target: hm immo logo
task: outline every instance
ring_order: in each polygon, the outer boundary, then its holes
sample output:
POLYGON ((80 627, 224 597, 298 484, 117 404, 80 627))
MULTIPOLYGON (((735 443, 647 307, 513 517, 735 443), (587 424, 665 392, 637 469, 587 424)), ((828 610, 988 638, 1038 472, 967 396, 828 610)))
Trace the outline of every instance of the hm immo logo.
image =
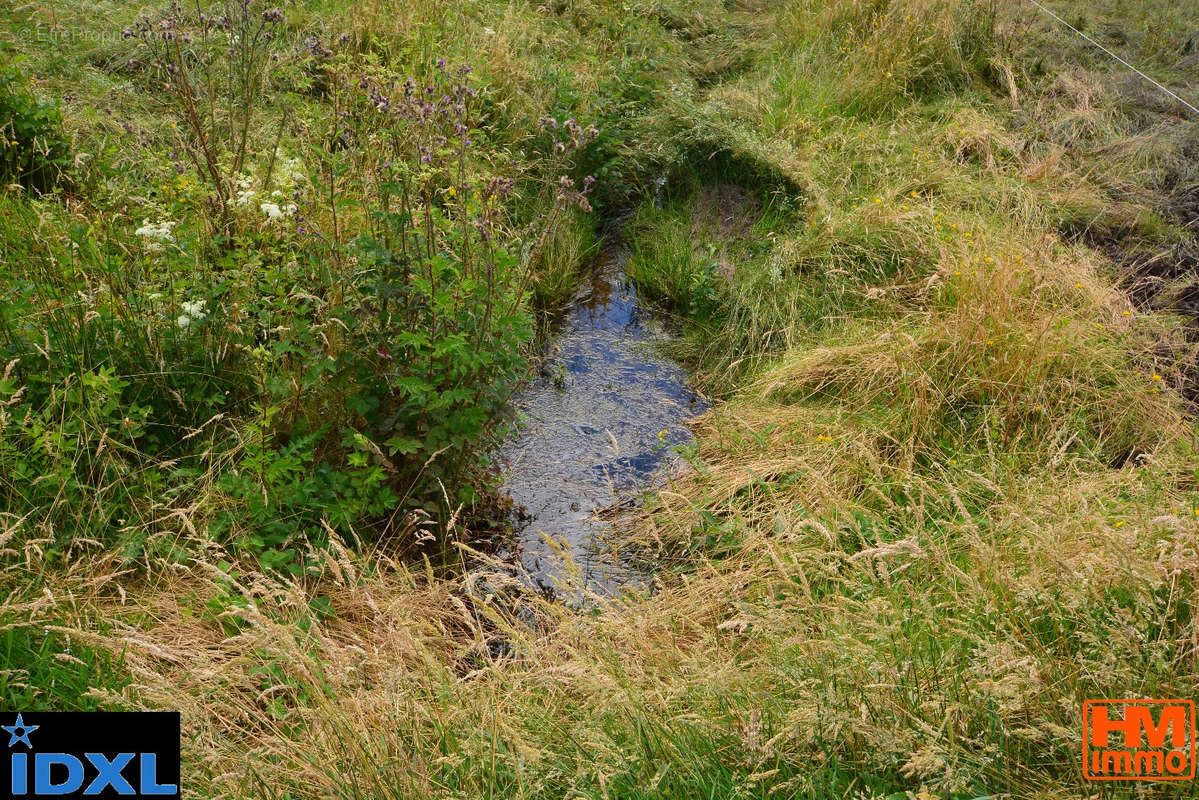
POLYGON ((1090 780, 1188 780, 1196 777, 1196 704, 1190 700, 1153 700, 1125 699, 1121 700, 1086 700, 1083 705, 1083 760, 1084 776, 1090 780))
POLYGON ((0 761, 0 798, 87 797, 180 798, 180 720, 177 712, 32 712, 0 715, 0 742, 6 742, 7 751, 0 761))

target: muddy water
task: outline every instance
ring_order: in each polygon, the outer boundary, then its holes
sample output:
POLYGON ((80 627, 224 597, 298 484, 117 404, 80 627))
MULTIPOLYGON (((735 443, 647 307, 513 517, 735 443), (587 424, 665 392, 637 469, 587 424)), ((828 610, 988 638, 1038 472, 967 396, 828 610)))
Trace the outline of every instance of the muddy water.
POLYGON ((629 248, 617 238, 606 245, 593 265, 589 282, 577 294, 561 324, 540 376, 516 401, 522 420, 519 431, 501 450, 507 474, 503 488, 518 509, 516 540, 506 557, 542 590, 561 591, 568 581, 581 581, 589 590, 610 595, 623 585, 640 583, 642 577, 620 560, 609 545, 611 524, 597 513, 634 501, 639 492, 661 480, 679 465, 674 448, 692 439, 683 421, 705 409, 704 401, 689 388, 684 370, 653 347, 670 337, 661 320, 640 302, 624 270, 629 248))

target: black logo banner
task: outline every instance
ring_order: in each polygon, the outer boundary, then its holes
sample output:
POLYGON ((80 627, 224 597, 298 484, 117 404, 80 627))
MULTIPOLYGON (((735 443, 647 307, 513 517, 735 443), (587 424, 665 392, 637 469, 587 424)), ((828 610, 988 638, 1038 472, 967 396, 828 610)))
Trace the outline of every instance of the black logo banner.
POLYGON ((180 797, 180 717, 178 712, 0 712, 0 798, 78 797, 171 799, 180 797))

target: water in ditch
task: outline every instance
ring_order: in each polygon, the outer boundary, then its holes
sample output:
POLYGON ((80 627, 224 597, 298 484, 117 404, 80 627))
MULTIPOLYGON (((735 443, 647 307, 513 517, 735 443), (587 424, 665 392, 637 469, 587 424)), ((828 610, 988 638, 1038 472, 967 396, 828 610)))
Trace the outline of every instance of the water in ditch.
POLYGON ((608 240, 593 264, 588 281, 576 295, 558 329, 538 379, 516 399, 521 421, 518 431, 500 451, 505 471, 504 489, 517 509, 515 538, 504 557, 538 588, 556 594, 568 586, 610 596, 626 585, 639 586, 643 578, 614 552, 611 542, 611 510, 634 502, 639 492, 658 483, 680 466, 676 448, 692 440, 684 421, 706 409, 705 401, 689 387, 685 370, 654 347, 671 337, 661 318, 640 301, 624 270, 629 248, 617 237, 608 240))

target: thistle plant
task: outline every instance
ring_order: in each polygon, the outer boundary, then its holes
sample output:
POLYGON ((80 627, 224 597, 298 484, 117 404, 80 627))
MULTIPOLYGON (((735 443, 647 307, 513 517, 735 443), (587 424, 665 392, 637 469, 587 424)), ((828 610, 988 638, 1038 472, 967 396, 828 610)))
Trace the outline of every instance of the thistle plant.
MULTIPOLYGON (((525 368, 524 350, 533 330, 525 300, 531 261, 529 248, 520 259, 510 249, 526 233, 509 217, 517 185, 503 162, 476 144, 487 132, 482 119, 480 90, 472 84, 472 68, 438 59, 419 75, 399 75, 312 39, 308 47, 320 56, 332 102, 319 159, 324 207, 310 222, 333 250, 333 260, 354 276, 346 317, 345 384, 356 387, 346 399, 360 433, 377 443, 378 451, 394 469, 401 494, 417 505, 436 499, 428 511, 446 513, 448 505, 471 501, 487 475, 487 455, 503 427, 510 396, 525 368), (354 209, 341 202, 350 182, 366 188, 364 208, 354 209), (354 222, 364 231, 353 237, 354 222)), ((561 208, 571 204, 587 210, 591 178, 577 184, 564 176, 541 183, 555 210, 528 239, 535 249, 561 208)), ((544 174, 563 172, 571 153, 595 134, 569 120, 544 174)))
POLYGON ((173 0, 165 13, 155 17, 143 14, 123 35, 142 42, 149 72, 165 91, 164 101, 180 122, 177 128, 183 151, 212 194, 209 205, 215 232, 229 233, 238 180, 251 157, 252 133, 263 128, 268 85, 280 62, 277 29, 284 19, 283 11, 260 0, 228 0, 205 11, 199 4, 186 9, 180 0, 173 0))
POLYGON ((572 117, 562 122, 551 116, 546 116, 539 121, 542 132, 550 141, 544 175, 557 176, 555 181, 543 181, 540 205, 550 205, 552 210, 547 219, 535 223, 539 228, 535 237, 530 237, 531 246, 524 259, 531 265, 537 262, 564 210, 572 206, 586 212, 592 211, 589 195, 595 183, 595 178, 589 174, 580 182, 568 176, 570 161, 589 143, 598 138, 599 130, 593 126, 583 127, 572 117), (552 203, 546 202, 552 196, 552 203))

